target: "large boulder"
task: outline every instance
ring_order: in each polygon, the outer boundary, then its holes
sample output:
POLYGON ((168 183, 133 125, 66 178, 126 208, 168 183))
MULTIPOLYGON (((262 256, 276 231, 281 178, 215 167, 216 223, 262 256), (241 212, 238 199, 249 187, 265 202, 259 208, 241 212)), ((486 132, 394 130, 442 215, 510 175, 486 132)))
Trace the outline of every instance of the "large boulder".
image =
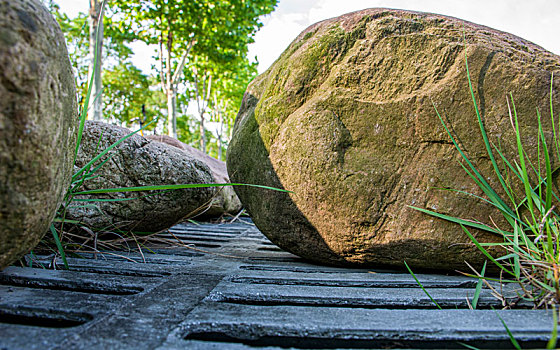
MULTIPOLYGON (((233 138, 229 146, 227 164, 231 180, 284 188, 294 192, 290 194, 252 188, 235 188, 259 229, 280 247, 308 259, 330 264, 383 265, 402 266, 404 260, 416 267, 444 269, 465 268, 464 260, 480 266, 484 258, 457 225, 414 211, 409 205, 426 208, 456 216, 491 223, 490 217, 499 224, 500 215, 493 207, 479 200, 441 189, 454 189, 481 194, 460 166, 460 158, 434 111, 433 101, 475 164, 489 177, 493 174, 479 131, 467 82, 465 55, 468 59, 475 94, 490 137, 512 159, 515 154, 515 144, 506 101, 507 93, 513 92, 528 153, 536 154, 537 132, 536 106, 548 116, 551 72, 560 73, 560 58, 536 45, 513 35, 446 16, 398 10, 368 9, 318 23, 302 32, 271 67, 252 82, 248 88, 235 124, 233 138)), ((481 241, 500 241, 500 237, 473 231, 481 241)), ((560 86, 558 78, 554 84, 554 103, 558 107, 560 86)))
MULTIPOLYGON (((209 205, 214 193, 214 188, 199 188, 165 191, 119 192, 94 195, 98 199, 128 199, 123 201, 105 201, 93 202, 95 207, 83 205, 93 203, 74 202, 68 208, 66 217, 98 230, 121 230, 148 233, 157 232, 168 228, 186 218, 206 209, 209 205)), ((100 167, 82 186, 85 190, 162 185, 191 184, 200 184, 211 183, 213 179, 209 168, 202 162, 169 145, 148 141, 137 133, 121 143, 108 153, 109 160, 100 167)), ((131 133, 129 129, 100 122, 86 121, 83 137, 76 162, 76 170, 80 169, 96 156, 114 143, 131 133)), ((106 160, 106 156, 91 166, 92 170, 106 160)), ((93 198, 81 195, 76 198, 93 198)))
MULTIPOLYGON (((152 141, 161 142, 173 146, 182 150, 191 156, 205 163, 210 169, 213 176, 213 183, 230 183, 225 162, 212 157, 203 152, 188 145, 172 137, 165 135, 147 135, 144 137, 152 141)), ((225 214, 236 214, 242 209, 242 205, 234 190, 231 186, 217 188, 210 207, 200 216, 207 217, 219 217, 225 214)))
POLYGON ((76 142, 77 110, 75 82, 73 76, 64 37, 57 23, 39 0, 0 0, 0 238, 0 269, 9 265, 35 246, 47 230, 58 208, 69 185, 76 142))

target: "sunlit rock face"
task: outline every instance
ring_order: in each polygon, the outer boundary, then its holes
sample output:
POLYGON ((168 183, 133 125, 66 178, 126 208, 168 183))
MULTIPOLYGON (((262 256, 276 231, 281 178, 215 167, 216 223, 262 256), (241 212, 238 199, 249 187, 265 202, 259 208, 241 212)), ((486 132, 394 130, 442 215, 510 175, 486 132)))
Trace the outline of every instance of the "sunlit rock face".
POLYGON ((77 116, 76 89, 64 37, 58 24, 39 0, 0 0, 0 269, 4 268, 32 249, 46 232, 58 208, 69 185, 76 142, 77 116))
MULTIPOLYGON (((548 116, 551 73, 560 74, 560 58, 530 42, 515 36, 454 18, 431 14, 385 9, 370 9, 348 14, 312 25, 299 35, 272 66, 249 85, 237 118, 227 160, 231 181, 279 187, 294 193, 284 193, 246 187, 236 188, 237 193, 264 234, 282 248, 315 262, 336 264, 403 266, 403 260, 416 267, 444 269, 465 269, 464 260, 479 266, 484 259, 458 226, 421 213, 408 206, 415 206, 469 219, 502 224, 501 215, 491 206, 474 198, 441 189, 454 189, 482 195, 460 166, 460 157, 435 112, 434 104, 475 165, 499 188, 485 151, 468 86, 465 59, 467 57, 474 91, 489 136, 511 160, 516 152, 506 99, 507 94, 513 93, 525 144, 530 154, 536 154, 537 132, 536 106, 548 116)), ((473 230, 480 241, 500 241, 499 237, 473 230)), ((554 83, 553 102, 558 107, 560 86, 558 78, 554 83)))

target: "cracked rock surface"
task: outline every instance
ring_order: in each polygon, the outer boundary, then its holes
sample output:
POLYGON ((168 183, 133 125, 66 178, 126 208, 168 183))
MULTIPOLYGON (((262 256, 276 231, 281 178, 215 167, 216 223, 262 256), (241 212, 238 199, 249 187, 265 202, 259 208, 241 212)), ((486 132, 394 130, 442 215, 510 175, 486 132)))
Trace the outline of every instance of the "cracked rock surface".
MULTIPOLYGON (((96 198, 106 200, 127 199, 123 201, 105 201, 89 203, 96 205, 84 207, 84 202, 75 202, 68 209, 67 218, 80 221, 91 228, 111 230, 116 229, 139 232, 157 232, 168 228, 182 220, 207 207, 210 203, 214 192, 213 188, 187 189, 159 191, 121 192, 83 196, 77 198, 96 198)), ((110 151, 107 155, 91 166, 92 170, 109 158, 83 185, 84 190, 164 185, 212 183, 213 178, 209 168, 205 164, 174 147, 163 143, 149 141, 136 133, 110 151)), ((75 168, 76 172, 97 155, 114 143, 131 133, 129 129, 100 122, 86 121, 83 137, 75 168)))
MULTIPOLYGON (((174 138, 167 135, 146 135, 145 138, 155 142, 159 142, 173 146, 204 162, 210 169, 212 173, 214 183, 230 183, 225 162, 217 159, 174 138)), ((224 214, 236 215, 243 207, 232 186, 216 188, 216 192, 211 205, 201 216, 208 218, 219 217, 224 214)))
MULTIPOLYGON (((404 259, 413 267, 444 269, 465 269, 464 260, 479 267, 484 259, 457 225, 442 221, 413 210, 409 206, 431 209, 446 214, 501 225, 501 214, 492 207, 474 198, 439 189, 453 189, 481 195, 480 191, 459 165, 460 158, 435 112, 435 105, 469 157, 496 189, 500 188, 485 151, 468 86, 465 60, 467 56, 474 91, 490 140, 499 145, 509 160, 515 159, 515 141, 505 97, 513 93, 522 131, 523 142, 531 158, 537 154, 537 107, 544 115, 545 130, 550 130, 549 97, 551 73, 560 74, 560 58, 538 46, 516 36, 454 18, 431 14, 387 9, 368 9, 318 23, 302 32, 271 67, 249 85, 235 124, 233 137, 228 150, 228 171, 232 181, 285 188, 290 194, 245 187, 235 189, 259 229, 272 241, 284 249, 308 259, 330 264, 377 265, 402 266, 404 259)), ((482 242, 500 241, 499 237, 473 231, 482 242)), ((559 106, 560 80, 554 81, 553 104, 559 106)))

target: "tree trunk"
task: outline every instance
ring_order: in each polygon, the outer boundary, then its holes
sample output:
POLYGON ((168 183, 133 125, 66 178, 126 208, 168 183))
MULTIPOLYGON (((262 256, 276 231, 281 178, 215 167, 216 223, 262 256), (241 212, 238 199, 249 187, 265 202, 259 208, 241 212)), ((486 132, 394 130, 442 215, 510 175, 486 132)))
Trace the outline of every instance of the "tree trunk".
POLYGON ((89 102, 88 111, 89 119, 98 120, 103 120, 102 109, 102 58, 103 36, 103 19, 101 1, 99 0, 90 0, 89 21, 89 52, 90 60, 88 72, 88 83, 91 79, 92 75, 94 76, 92 88, 89 102), (95 64, 96 58, 97 54, 97 64, 95 64), (97 36, 97 29, 99 29, 99 32, 97 36))
POLYGON ((175 90, 173 86, 169 86, 166 88, 167 92, 167 106, 168 114, 167 125, 168 135, 174 138, 177 138, 176 115, 176 100, 175 96, 176 94, 175 90))
POLYGON ((217 132, 218 140, 218 159, 221 160, 222 160, 222 153, 223 143, 222 139, 223 131, 223 124, 220 117, 219 124, 219 128, 217 132))
POLYGON ((205 120, 204 116, 208 107, 209 103, 211 89, 212 83, 212 76, 210 73, 207 77, 206 72, 203 76, 202 82, 199 81, 198 76, 198 70, 193 66, 194 76, 195 88, 198 111, 200 119, 200 125, 199 129, 200 133, 200 147, 203 152, 206 153, 206 145, 207 143, 204 124, 205 120))
POLYGON ((223 133, 223 117, 222 104, 218 102, 217 94, 214 91, 214 107, 213 111, 214 121, 217 121, 219 126, 216 132, 217 133, 218 149, 218 159, 222 161, 222 153, 223 143, 222 139, 223 133))
POLYGON ((168 136, 175 138, 177 138, 176 121, 176 100, 175 85, 172 79, 172 64, 171 59, 173 40, 173 34, 169 30, 167 39, 166 72, 166 87, 165 87, 167 98, 167 105, 168 115, 167 124, 168 136))
POLYGON ((201 137, 200 141, 201 149, 205 154, 206 152, 206 139, 204 121, 205 121, 204 112, 201 114, 200 115, 200 131, 201 137))
POLYGON ((163 79, 163 34, 160 39, 159 44, 161 68, 160 74, 162 81, 162 87, 167 97, 167 108, 168 112, 167 125, 168 135, 177 139, 177 86, 183 70, 185 63, 190 52, 196 41, 193 36, 182 56, 182 57, 175 72, 173 74, 171 57, 173 48, 173 35, 170 31, 167 37, 166 50, 165 85, 163 79))

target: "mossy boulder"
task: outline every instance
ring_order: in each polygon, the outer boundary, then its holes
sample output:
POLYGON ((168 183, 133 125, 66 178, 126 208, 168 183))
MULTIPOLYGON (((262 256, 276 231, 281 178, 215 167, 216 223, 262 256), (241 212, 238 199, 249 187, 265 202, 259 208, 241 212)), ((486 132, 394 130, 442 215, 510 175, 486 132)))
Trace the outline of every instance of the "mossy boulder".
POLYGON ((64 37, 57 22, 39 0, 0 0, 0 269, 4 268, 32 249, 47 231, 69 185, 76 142, 77 110, 75 83, 64 37))
MULTIPOLYGON (((129 192, 119 192, 91 195, 78 195, 78 199, 100 199, 104 201, 85 203, 90 205, 85 207, 83 202, 74 202, 68 208, 66 215, 68 219, 80 221, 84 225, 95 230, 116 231, 132 231, 140 233, 150 233, 162 231, 187 218, 205 210, 210 205, 214 192, 214 188, 197 188, 176 190, 129 192)), ((114 148, 108 154, 92 165, 90 170, 95 170, 90 178, 85 181, 82 190, 88 190, 162 185, 203 184, 212 183, 212 175, 207 165, 172 146, 158 142, 151 142, 138 134, 134 134, 114 148)), ((113 144, 131 133, 130 129, 95 121, 86 121, 83 137, 75 166, 76 171, 84 166, 101 152, 113 144)))
MULTIPOLYGON (((201 151, 190 146, 172 137, 165 135, 146 135, 145 138, 153 141, 167 144, 175 147, 185 152, 191 156, 205 163, 210 169, 212 173, 214 183, 230 183, 225 162, 210 156, 201 151)), ((213 198, 210 207, 204 212, 200 214, 200 217, 209 218, 219 217, 225 214, 229 214, 236 215, 242 208, 241 203, 234 190, 231 186, 216 188, 216 192, 213 198)))
MULTIPOLYGON (((461 168, 460 157, 435 113, 435 105, 475 164, 497 189, 500 185, 490 177, 493 172, 482 141, 468 86, 465 60, 467 56, 474 90, 489 137, 512 160, 516 151, 506 98, 512 92, 523 130, 523 140, 530 154, 535 154, 537 146, 537 120, 535 107, 549 117, 549 92, 552 72, 560 74, 560 58, 536 45, 513 35, 446 16, 388 9, 368 9, 318 23, 302 32, 271 67, 252 82, 248 88, 235 124, 227 161, 231 181, 280 187, 294 192, 289 194, 247 187, 235 189, 259 229, 281 248, 316 262, 334 264, 403 266, 403 260, 416 267, 440 269, 465 269, 464 260, 480 267, 484 258, 457 225, 424 214, 409 207, 416 206, 459 217, 500 224, 500 214, 491 206, 474 198, 441 189, 455 189, 481 195, 477 187, 461 168)), ((473 230, 481 242, 499 241, 498 236, 473 230)), ((558 78, 554 83, 553 102, 558 107, 560 86, 558 78)))

